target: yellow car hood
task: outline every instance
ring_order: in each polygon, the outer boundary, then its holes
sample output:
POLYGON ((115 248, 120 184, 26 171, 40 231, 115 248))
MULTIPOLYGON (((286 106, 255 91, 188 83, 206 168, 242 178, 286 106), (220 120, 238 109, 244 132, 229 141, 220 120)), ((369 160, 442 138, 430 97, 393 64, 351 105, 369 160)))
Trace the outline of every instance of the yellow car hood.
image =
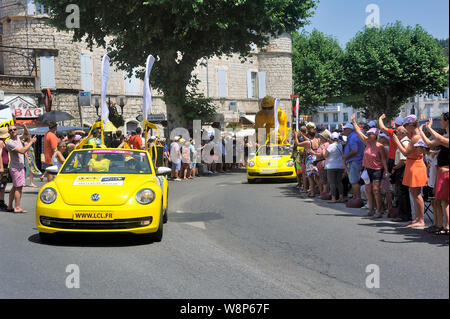
POLYGON ((59 174, 54 181, 56 185, 58 196, 61 196, 64 202, 69 205, 92 206, 112 206, 123 205, 141 189, 145 187, 153 189, 159 188, 154 176, 150 175, 103 175, 99 174, 91 175, 59 174), (99 197, 97 201, 92 200, 91 196, 98 193, 99 197), (148 185, 149 183, 154 185, 148 185))

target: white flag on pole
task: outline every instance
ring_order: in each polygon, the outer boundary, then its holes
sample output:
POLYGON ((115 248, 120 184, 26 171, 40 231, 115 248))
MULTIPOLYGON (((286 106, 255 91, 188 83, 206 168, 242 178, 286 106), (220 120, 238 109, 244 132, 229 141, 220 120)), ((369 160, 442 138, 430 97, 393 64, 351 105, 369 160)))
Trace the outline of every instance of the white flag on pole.
POLYGON ((147 120, 149 114, 150 114, 152 103, 152 98, 150 84, 150 75, 155 59, 152 55, 149 55, 146 62, 146 69, 144 81, 143 98, 143 120, 147 120))
POLYGON ((110 60, 109 56, 105 55, 104 56, 102 62, 102 79, 101 100, 101 118, 103 122, 105 124, 109 122, 109 110, 106 101, 106 94, 108 81, 109 73, 109 64, 110 60))
POLYGON ((297 98, 296 101, 296 129, 298 132, 299 128, 299 98, 297 98))
POLYGON ((276 99, 274 105, 274 118, 275 132, 277 138, 278 136, 279 123, 278 116, 278 111, 280 100, 281 99, 276 99))

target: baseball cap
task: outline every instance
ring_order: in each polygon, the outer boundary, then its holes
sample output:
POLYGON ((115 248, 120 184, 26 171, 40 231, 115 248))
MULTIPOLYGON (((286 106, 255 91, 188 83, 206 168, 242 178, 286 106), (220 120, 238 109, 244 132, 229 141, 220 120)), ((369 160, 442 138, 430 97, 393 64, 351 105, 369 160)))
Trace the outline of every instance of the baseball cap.
POLYGON ((404 120, 403 117, 398 117, 394 120, 394 124, 396 125, 400 125, 399 126, 403 125, 404 120))
POLYGON ((81 135, 76 134, 74 137, 75 142, 76 141, 80 141, 81 139, 81 135))
POLYGON ((377 128, 372 128, 368 130, 366 134, 368 135, 369 134, 373 134, 378 135, 379 132, 377 128))
POLYGON ((389 136, 384 133, 380 133, 379 136, 379 137, 383 137, 389 140, 390 139, 389 136))
POLYGON ((333 132, 330 137, 332 141, 333 140, 338 140, 340 135, 338 132, 333 132))
POLYGON ((372 128, 376 127, 376 123, 374 121, 370 121, 368 124, 369 127, 372 128))
POLYGON ((354 130, 354 126, 350 123, 348 123, 342 128, 345 129, 349 129, 354 130))

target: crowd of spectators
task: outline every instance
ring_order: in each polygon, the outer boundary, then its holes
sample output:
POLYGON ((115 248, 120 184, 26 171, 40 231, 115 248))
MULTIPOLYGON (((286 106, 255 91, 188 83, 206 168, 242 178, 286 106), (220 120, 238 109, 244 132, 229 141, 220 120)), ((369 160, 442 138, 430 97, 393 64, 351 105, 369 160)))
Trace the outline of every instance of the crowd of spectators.
POLYGON ((346 203, 347 207, 359 208, 363 206, 368 209, 367 216, 375 219, 388 218, 395 222, 404 222, 406 227, 415 228, 425 227, 424 210, 425 212, 424 196, 431 201, 434 216, 433 220, 434 224, 425 230, 429 232, 448 235, 449 229, 449 152, 449 121, 448 112, 442 114, 440 121, 441 131, 434 131, 432 118, 425 124, 419 125, 416 115, 410 115, 403 119, 399 117, 394 120, 390 128, 385 125, 385 114, 379 117, 378 122, 372 121, 365 124, 357 123, 355 113, 352 117, 351 123, 343 123, 341 129, 331 132, 311 122, 301 125, 300 130, 295 133, 293 142, 297 147, 294 151, 293 157, 296 162, 299 192, 304 196, 314 197, 319 195, 324 200, 328 200, 332 203, 346 203))

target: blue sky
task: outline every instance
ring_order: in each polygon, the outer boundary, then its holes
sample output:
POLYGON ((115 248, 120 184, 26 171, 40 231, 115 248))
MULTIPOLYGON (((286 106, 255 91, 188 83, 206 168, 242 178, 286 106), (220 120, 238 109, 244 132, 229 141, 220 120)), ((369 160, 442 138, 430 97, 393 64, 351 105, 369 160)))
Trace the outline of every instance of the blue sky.
POLYGON ((436 38, 440 39, 449 37, 449 0, 320 0, 314 16, 310 19, 311 24, 305 27, 305 31, 311 31, 315 28, 324 33, 336 37, 343 47, 357 32, 363 28, 367 17, 366 8, 368 4, 377 4, 380 10, 380 24, 383 25, 400 20, 404 26, 409 25, 413 26, 417 24, 421 25, 422 27, 436 38))

